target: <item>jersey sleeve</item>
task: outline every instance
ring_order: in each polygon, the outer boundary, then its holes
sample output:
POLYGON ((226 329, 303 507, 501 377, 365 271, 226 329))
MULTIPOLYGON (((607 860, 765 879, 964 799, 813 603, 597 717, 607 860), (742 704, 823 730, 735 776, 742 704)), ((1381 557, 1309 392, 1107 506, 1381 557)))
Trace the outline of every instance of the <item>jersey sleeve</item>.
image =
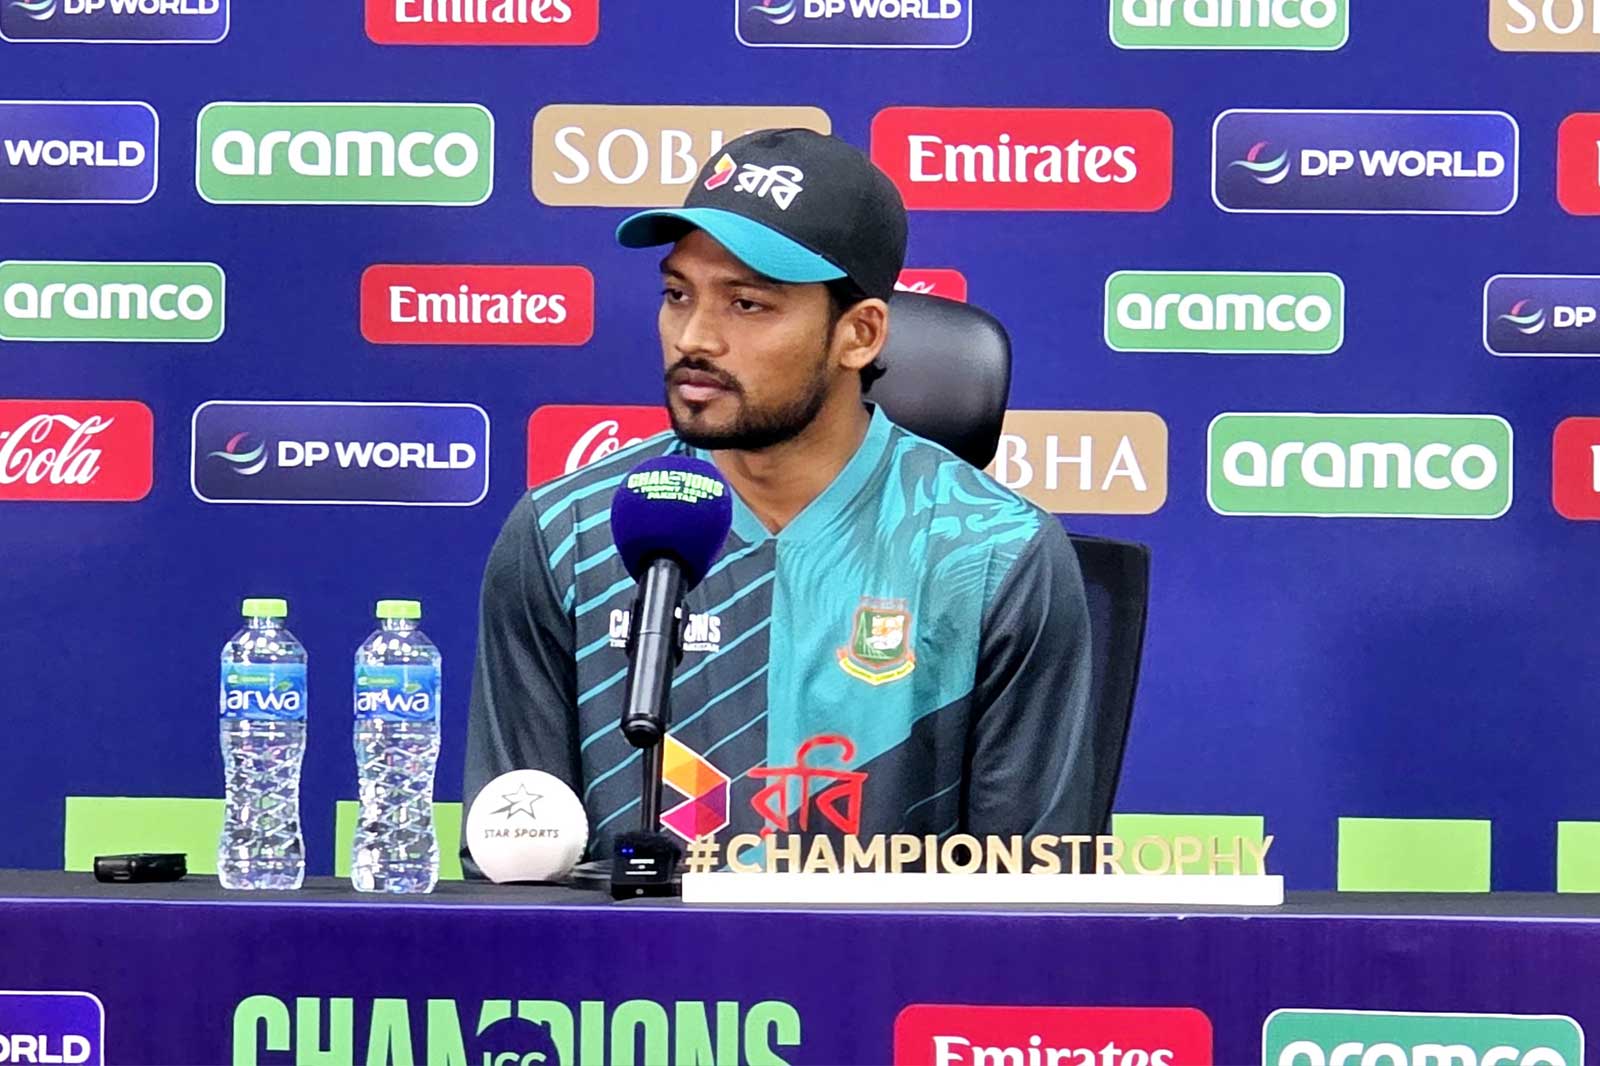
MULTIPOLYGON (((526 495, 509 515, 489 555, 481 588, 477 650, 473 672, 463 786, 467 812, 484 785, 502 773, 522 768, 549 771, 580 793, 576 706, 575 628, 552 573, 536 507, 526 495)), ((469 855, 464 832, 460 857, 468 877, 482 876, 469 855)))
POLYGON ((1039 530, 1016 558, 984 610, 969 751, 970 762, 963 820, 968 832, 979 835, 1089 834, 1095 832, 1095 718, 1091 700, 1092 648, 1084 584, 1072 542, 1054 516, 1045 516, 1039 530))

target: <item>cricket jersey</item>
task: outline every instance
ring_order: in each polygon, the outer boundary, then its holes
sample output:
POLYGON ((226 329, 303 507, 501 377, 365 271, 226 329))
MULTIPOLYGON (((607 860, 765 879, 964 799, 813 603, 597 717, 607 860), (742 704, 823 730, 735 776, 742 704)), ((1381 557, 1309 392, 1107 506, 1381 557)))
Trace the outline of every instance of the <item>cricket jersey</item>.
MULTIPOLYGON (((687 594, 683 657, 672 682, 662 805, 664 829, 686 839, 763 831, 946 834, 1093 833, 1094 719, 1089 703, 1092 646, 1083 584, 1072 542, 1056 519, 941 447, 899 428, 874 406, 864 441, 828 487, 775 535, 734 494, 732 532, 703 582, 687 594)), ((583 800, 590 826, 589 858, 608 859, 615 834, 640 828, 641 757, 619 730, 628 667, 626 640, 635 585, 615 550, 609 523, 610 499, 633 465, 669 453, 711 458, 667 431, 530 491, 514 508, 490 554, 484 577, 464 779, 468 802, 495 776, 519 768, 542 769, 566 781, 583 800)))

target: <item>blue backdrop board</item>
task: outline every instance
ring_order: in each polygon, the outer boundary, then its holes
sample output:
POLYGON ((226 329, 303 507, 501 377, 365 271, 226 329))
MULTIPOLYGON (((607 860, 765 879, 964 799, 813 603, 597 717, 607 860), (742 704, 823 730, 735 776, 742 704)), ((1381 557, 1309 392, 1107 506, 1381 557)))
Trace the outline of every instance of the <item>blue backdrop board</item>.
POLYGON ((1290 888, 1325 888, 1383 864, 1361 842, 1406 840, 1356 819, 1465 821, 1484 881, 1497 889, 1555 888, 1558 823, 1600 818, 1591 776, 1600 725, 1585 696, 1600 687, 1600 659, 1585 621, 1600 572, 1593 356, 1600 291, 1592 214, 1600 213, 1594 4, 1506 0, 1237 2, 704 0, 666 5, 599 0, 179 1, 3 0, 0 24, 0 642, 7 705, 0 751, 0 866, 60 866, 68 797, 216 797, 216 657, 245 595, 284 596, 310 655, 310 732, 303 803, 313 872, 333 870, 336 802, 355 793, 348 700, 351 658, 379 597, 418 597, 446 663, 440 800, 457 801, 480 569, 501 521, 530 482, 659 427, 659 413, 609 409, 660 404, 656 257, 615 247, 611 230, 628 209, 680 201, 699 163, 745 128, 782 123, 829 129, 874 154, 912 206, 910 261, 907 285, 956 286, 1006 324, 1015 341, 1014 411, 995 474, 1050 507, 1075 531, 1141 540, 1155 550, 1149 639, 1118 809, 1129 813, 1262 817, 1290 888))

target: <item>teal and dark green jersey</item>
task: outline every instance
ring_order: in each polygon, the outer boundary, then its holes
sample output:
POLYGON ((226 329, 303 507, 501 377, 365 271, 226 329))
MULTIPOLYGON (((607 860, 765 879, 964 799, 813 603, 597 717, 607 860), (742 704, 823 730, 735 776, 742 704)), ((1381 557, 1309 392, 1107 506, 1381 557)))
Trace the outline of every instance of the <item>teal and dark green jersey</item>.
MULTIPOLYGON (((662 804, 666 826, 684 836, 759 832, 768 825, 794 832, 1060 834, 1093 832, 1094 747, 1087 606, 1074 548, 1058 521, 945 450, 894 425, 875 407, 863 444, 827 489, 775 536, 735 497, 732 533, 706 579, 687 596, 684 655, 673 682, 662 804), (834 773, 805 779, 778 772, 801 765, 834 773)), ((635 585, 616 554, 608 522, 611 497, 629 469, 647 457, 695 451, 668 431, 534 490, 516 505, 492 551, 484 578, 464 783, 469 802, 492 777, 519 767, 545 770, 568 782, 582 798, 591 823, 590 857, 608 857, 613 836, 638 828, 642 765, 618 728, 628 669, 625 641, 635 585)))

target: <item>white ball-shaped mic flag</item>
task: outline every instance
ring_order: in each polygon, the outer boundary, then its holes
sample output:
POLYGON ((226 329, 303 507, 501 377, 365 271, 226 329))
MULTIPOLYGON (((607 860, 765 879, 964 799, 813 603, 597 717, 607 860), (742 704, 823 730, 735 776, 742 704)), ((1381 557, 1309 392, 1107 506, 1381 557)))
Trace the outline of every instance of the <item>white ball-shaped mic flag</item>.
POLYGON ((588 839, 588 819, 580 799, 567 784, 547 772, 528 769, 508 772, 490 781, 478 794, 468 814, 465 831, 469 853, 487 878, 495 882, 554 881, 565 878, 580 860, 588 839))

